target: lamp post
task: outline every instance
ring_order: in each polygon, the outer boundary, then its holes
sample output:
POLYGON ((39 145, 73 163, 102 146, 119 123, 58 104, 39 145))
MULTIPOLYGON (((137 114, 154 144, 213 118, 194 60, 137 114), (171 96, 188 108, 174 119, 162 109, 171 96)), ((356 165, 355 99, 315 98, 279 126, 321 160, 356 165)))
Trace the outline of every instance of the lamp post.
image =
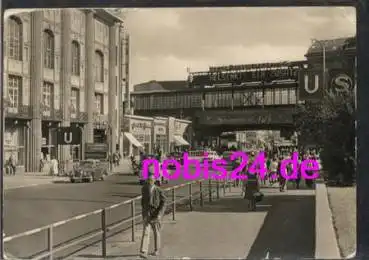
POLYGON ((323 89, 325 93, 326 81, 326 48, 325 44, 320 41, 316 40, 317 39, 312 39, 312 43, 314 44, 318 44, 322 49, 322 69, 323 89))

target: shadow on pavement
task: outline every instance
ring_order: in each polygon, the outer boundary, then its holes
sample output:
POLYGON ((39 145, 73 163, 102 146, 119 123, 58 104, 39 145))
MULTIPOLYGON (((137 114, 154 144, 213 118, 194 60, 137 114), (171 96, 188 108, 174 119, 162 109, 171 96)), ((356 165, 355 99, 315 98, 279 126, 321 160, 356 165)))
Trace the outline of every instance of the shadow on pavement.
MULTIPOLYGON (((271 259, 296 259, 307 258, 314 259, 315 255, 315 196, 309 195, 297 195, 274 193, 267 193, 262 201, 258 203, 256 211, 248 211, 247 206, 247 201, 240 196, 224 198, 210 202, 206 199, 202 208, 197 201, 194 205, 193 210, 198 212, 221 213, 243 213, 252 214, 256 212, 267 212, 266 217, 262 226, 251 248, 246 256, 246 259, 265 259, 267 255, 271 259)), ((180 206, 176 211, 189 211, 189 206, 180 206)), ((246 225, 253 223, 243 223, 246 225)))
MULTIPOLYGON (((140 255, 138 254, 129 254, 131 255, 127 254, 129 255, 109 255, 105 257, 104 257, 104 259, 108 259, 115 258, 115 259, 120 258, 127 258, 134 257, 134 259, 139 259, 140 257, 140 255)), ((87 255, 78 255, 78 257, 83 257, 89 259, 99 258, 99 259, 103 258, 101 255, 86 254, 87 255)))
POLYGON ((131 180, 133 181, 118 182, 117 182, 114 184, 121 185, 128 185, 137 186, 141 186, 138 180, 133 180, 135 181, 131 180))
POLYGON ((309 258, 313 259, 315 255, 315 196, 294 196, 282 195, 280 196, 267 196, 264 201, 271 205, 268 209, 268 213, 256 239, 247 255, 247 259, 260 259, 264 258, 268 255, 270 259, 276 258, 287 259, 294 259, 309 258))
POLYGON ((137 175, 132 173, 115 173, 113 174, 117 176, 128 177, 137 177, 137 175))
POLYGON ((115 197, 128 198, 132 199, 130 198, 135 198, 139 196, 141 194, 133 193, 123 193, 121 194, 110 194, 110 196, 115 197))
POLYGON ((66 183, 70 184, 72 182, 69 180, 56 180, 51 182, 54 184, 66 184, 66 183))
MULTIPOLYGON (((200 206, 198 201, 196 202, 196 206, 194 210, 194 211, 203 212, 215 213, 216 212, 226 212, 241 213, 248 212, 248 201, 244 199, 243 199, 240 194, 240 197, 230 197, 222 198, 219 200, 215 199, 214 201, 210 202, 209 203, 208 197, 206 200, 203 207, 200 206)), ((255 212, 259 212, 266 211, 266 207, 265 206, 267 202, 266 203, 264 199, 263 201, 257 204, 258 206, 255 212)))

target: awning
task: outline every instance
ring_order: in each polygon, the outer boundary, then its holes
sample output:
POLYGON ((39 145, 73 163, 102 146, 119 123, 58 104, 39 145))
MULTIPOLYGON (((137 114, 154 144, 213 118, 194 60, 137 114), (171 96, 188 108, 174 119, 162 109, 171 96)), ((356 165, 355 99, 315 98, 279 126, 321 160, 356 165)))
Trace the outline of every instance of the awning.
POLYGON ((132 134, 128 132, 124 132, 124 136, 130 141, 130 143, 138 148, 140 147, 144 147, 143 146, 132 134))
POLYGON ((190 145, 183 137, 178 135, 174 135, 174 137, 173 135, 174 141, 176 145, 177 146, 190 146, 190 145))

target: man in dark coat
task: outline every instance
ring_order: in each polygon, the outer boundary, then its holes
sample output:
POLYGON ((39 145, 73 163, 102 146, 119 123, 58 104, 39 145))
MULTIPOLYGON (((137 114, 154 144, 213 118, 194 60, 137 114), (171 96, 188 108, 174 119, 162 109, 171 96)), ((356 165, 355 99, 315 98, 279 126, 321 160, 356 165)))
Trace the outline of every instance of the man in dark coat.
POLYGON ((151 172, 147 181, 142 188, 142 197, 141 201, 143 222, 143 231, 140 249, 141 258, 142 257, 146 258, 148 253, 150 237, 150 226, 152 230, 154 235, 154 251, 153 255, 159 255, 160 243, 161 219, 164 214, 165 210, 166 198, 164 192, 159 187, 155 185, 155 178, 151 172))

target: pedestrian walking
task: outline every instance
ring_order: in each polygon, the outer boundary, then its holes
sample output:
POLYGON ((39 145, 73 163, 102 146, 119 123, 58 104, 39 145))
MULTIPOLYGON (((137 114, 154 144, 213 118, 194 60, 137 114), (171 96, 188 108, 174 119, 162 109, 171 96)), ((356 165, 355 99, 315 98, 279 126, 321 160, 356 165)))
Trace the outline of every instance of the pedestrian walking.
MULTIPOLYGON (((280 187, 279 188, 280 192, 284 192, 286 188, 286 178, 282 175, 281 170, 281 164, 283 160, 283 159, 282 155, 279 159, 278 168, 279 173, 278 175, 279 179, 279 183, 280 187)), ((289 170, 288 166, 286 170, 289 171, 289 170)))
POLYGON ((52 157, 50 171, 50 175, 55 176, 57 176, 59 173, 59 169, 58 160, 54 157, 52 157))
POLYGON ((147 182, 143 185, 142 190, 142 197, 141 201, 143 222, 143 230, 140 249, 140 257, 146 258, 148 253, 150 238, 150 226, 152 230, 154 237, 154 251, 152 255, 159 256, 160 244, 161 219, 164 214, 166 201, 166 198, 163 191, 159 187, 155 185, 155 179, 152 173, 150 173, 147 182))
POLYGON ((255 194, 259 192, 260 192, 260 187, 258 179, 259 178, 255 175, 257 174, 248 174, 248 179, 244 181, 244 199, 248 200, 248 209, 252 211, 255 211, 256 209, 256 199, 255 194))

